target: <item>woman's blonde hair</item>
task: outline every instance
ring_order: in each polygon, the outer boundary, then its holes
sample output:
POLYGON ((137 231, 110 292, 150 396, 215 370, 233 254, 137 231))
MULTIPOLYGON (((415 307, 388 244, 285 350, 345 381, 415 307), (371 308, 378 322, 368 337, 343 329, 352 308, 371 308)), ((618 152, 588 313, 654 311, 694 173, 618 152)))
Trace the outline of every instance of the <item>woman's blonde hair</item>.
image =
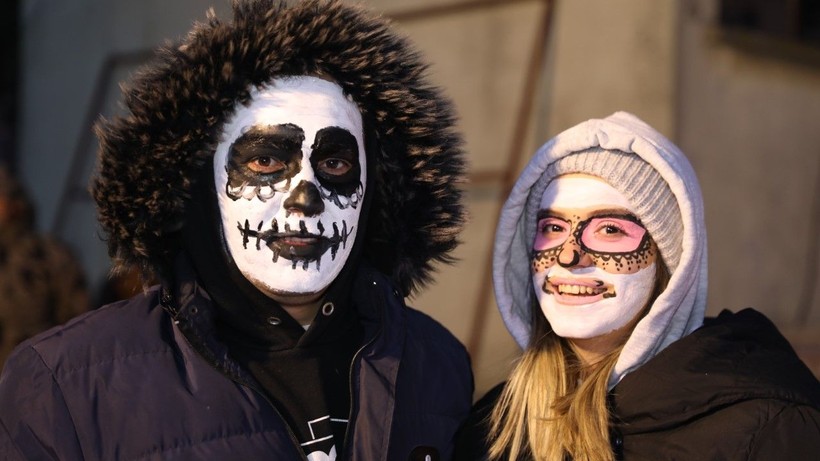
MULTIPOLYGON (((609 436, 609 422, 610 416, 607 399, 609 377, 629 334, 625 335, 618 347, 593 364, 583 365, 567 340, 558 336, 552 331, 538 304, 534 302, 532 313, 533 331, 529 346, 516 364, 504 389, 489 418, 491 440, 489 454, 491 460, 516 460, 526 455, 537 461, 563 461, 568 454, 575 461, 609 461, 614 459, 609 436)), ((649 301, 634 323, 648 312, 655 299, 666 287, 669 277, 668 269, 659 256, 657 260, 654 289, 649 301)))

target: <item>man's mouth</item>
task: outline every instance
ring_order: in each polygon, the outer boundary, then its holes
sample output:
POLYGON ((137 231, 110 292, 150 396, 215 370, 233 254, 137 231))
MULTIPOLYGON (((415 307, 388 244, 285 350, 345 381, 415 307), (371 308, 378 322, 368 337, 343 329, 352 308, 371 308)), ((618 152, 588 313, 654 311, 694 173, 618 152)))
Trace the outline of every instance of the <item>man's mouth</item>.
POLYGON ((337 223, 332 223, 332 231, 331 235, 325 235, 325 229, 321 222, 318 222, 317 227, 319 234, 308 232, 304 221, 299 220, 299 230, 291 230, 290 225, 285 222, 283 232, 280 232, 277 220, 273 219, 271 227, 263 231, 263 222, 259 223, 254 230, 246 219, 244 225, 237 223, 237 227, 243 237, 243 247, 247 249, 250 241, 255 239, 255 246, 257 250, 261 250, 261 241, 272 251, 272 262, 277 262, 280 257, 290 260, 294 270, 300 263, 304 271, 308 269, 310 262, 316 261, 316 270, 320 270, 320 261, 323 254, 330 248, 332 260, 334 261, 339 247, 345 248, 348 238, 352 233, 353 229, 348 230, 346 222, 342 220, 342 229, 338 227, 337 223))
POLYGON ((545 280, 542 288, 545 293, 555 295, 557 300, 564 304, 586 304, 609 298, 616 296, 613 286, 597 279, 584 279, 552 277, 548 276, 545 280))
POLYGON ((321 237, 311 235, 307 237, 301 236, 280 236, 281 242, 287 245, 300 246, 307 246, 312 245, 319 241, 321 237))

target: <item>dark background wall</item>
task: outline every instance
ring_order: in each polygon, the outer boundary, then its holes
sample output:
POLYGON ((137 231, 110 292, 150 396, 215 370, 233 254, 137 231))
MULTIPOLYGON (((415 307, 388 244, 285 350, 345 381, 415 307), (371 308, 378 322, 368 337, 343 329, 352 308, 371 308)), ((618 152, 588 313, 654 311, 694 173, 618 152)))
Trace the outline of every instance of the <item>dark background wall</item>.
POLYGON ((17 84, 19 65, 18 0, 6 0, 0 4, 0 163, 6 163, 13 171, 15 167, 15 131, 17 111, 17 84))

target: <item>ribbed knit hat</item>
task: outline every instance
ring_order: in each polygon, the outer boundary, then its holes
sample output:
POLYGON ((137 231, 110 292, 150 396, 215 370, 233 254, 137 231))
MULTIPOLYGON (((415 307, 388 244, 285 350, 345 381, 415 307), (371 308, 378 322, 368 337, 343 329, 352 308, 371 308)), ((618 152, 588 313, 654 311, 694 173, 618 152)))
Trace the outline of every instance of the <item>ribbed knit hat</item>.
POLYGON ((567 155, 549 165, 542 176, 533 187, 527 202, 527 229, 532 229, 534 239, 535 220, 542 196, 549 184, 558 176, 573 173, 583 173, 601 178, 625 196, 657 245, 670 273, 674 273, 682 253, 683 224, 677 202, 667 183, 653 167, 633 153, 627 153, 617 150, 609 150, 596 147, 567 155))

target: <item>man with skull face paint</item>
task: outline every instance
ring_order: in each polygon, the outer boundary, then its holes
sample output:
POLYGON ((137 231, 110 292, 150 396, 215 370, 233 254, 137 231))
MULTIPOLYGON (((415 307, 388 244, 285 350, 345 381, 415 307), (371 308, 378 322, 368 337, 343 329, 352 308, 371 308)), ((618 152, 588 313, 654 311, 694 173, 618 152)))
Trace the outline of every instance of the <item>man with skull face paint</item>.
POLYGON ((815 459, 820 451, 820 384, 766 317, 750 309, 733 314, 728 311, 704 321, 706 293, 706 240, 700 189, 688 160, 669 140, 631 114, 620 112, 603 119, 589 120, 562 133, 541 147, 522 173, 504 207, 497 230, 494 252, 494 286, 501 317, 524 353, 507 382, 490 391, 477 405, 458 437, 456 459, 551 460, 604 460, 729 459, 734 460, 815 459))
POLYGON ((126 88, 127 116, 99 124, 101 170, 92 187, 111 253, 121 266, 136 265, 163 282, 128 301, 110 305, 21 345, 9 361, 0 381, 0 459, 119 459, 124 458, 369 460, 450 459, 455 431, 469 411, 473 381, 466 351, 452 335, 432 319, 404 305, 403 298, 429 280, 433 261, 448 262, 464 217, 457 184, 463 176, 462 150, 449 102, 426 83, 417 54, 382 21, 337 1, 308 1, 295 4, 260 0, 234 3, 234 20, 228 24, 210 16, 208 23, 197 25, 179 48, 167 49, 126 88))
POLYGON ((366 181, 366 163, 361 115, 354 103, 346 98, 337 84, 317 77, 299 76, 274 79, 270 85, 252 92, 250 104, 239 109, 225 129, 214 156, 214 170, 224 238, 232 258, 241 272, 256 288, 280 302, 297 321, 310 324, 318 308, 317 299, 339 274, 352 249, 359 220, 366 181))

